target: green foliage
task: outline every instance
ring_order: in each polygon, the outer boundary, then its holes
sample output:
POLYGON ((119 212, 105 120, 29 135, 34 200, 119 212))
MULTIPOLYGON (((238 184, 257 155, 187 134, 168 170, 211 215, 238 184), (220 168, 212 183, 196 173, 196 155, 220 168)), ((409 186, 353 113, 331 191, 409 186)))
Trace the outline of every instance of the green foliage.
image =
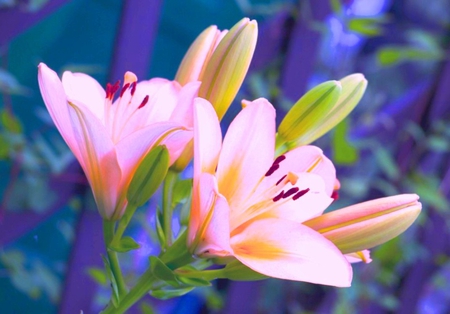
POLYGON ((333 161, 337 164, 345 165, 349 165, 353 164, 358 160, 359 156, 358 149, 347 140, 348 133, 348 129, 349 129, 347 120, 343 120, 342 122, 338 124, 334 130, 332 141, 333 155, 333 161))
POLYGON ((112 291, 112 294, 111 301, 116 309, 120 301, 119 295, 119 291, 118 287, 117 282, 113 273, 111 267, 109 260, 104 256, 102 254, 102 258, 106 275, 110 283, 112 291))
POLYGON ((106 286, 108 282, 108 278, 106 273, 105 270, 99 268, 93 267, 92 267, 87 270, 88 275, 94 280, 94 281, 103 286, 106 286))
POLYGON ((3 265, 5 265, 9 278, 16 289, 26 294, 33 299, 39 299, 44 292, 53 303, 58 303, 61 289, 61 281, 52 271, 49 267, 38 260, 30 260, 26 259, 26 255, 22 252, 18 250, 10 250, 6 251, 0 252, 0 260, 3 265))
POLYGON ((364 36, 371 37, 381 35, 383 32, 382 24, 386 22, 386 18, 383 16, 377 16, 375 17, 353 17, 348 20, 347 25, 348 30, 364 36))
POLYGON ((125 236, 120 239, 119 243, 112 242, 108 249, 110 249, 117 252, 122 252, 120 253, 126 252, 140 248, 140 245, 132 238, 128 236, 125 236))
POLYGON ((137 207, 141 206, 148 201, 153 194, 154 194, 165 178, 169 167, 169 154, 167 148, 163 145, 152 148, 140 163, 132 179, 128 189, 127 196, 129 203, 130 203, 137 207))

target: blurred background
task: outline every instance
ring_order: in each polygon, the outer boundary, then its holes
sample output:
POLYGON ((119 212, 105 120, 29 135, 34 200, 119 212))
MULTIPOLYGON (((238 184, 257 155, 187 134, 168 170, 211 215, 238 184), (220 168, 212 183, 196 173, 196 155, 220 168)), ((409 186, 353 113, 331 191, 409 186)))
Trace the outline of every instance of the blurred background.
MULTIPOLYGON (((183 56, 190 44, 203 29, 215 23, 220 29, 229 28, 246 15, 259 23, 259 39, 252 65, 243 87, 223 122, 225 127, 240 108, 239 100, 266 97, 275 105, 280 119, 293 103, 311 87, 326 80, 339 79, 353 72, 362 72, 370 82, 365 96, 352 114, 331 132, 316 142, 336 164, 342 186, 338 200, 331 209, 374 198, 401 193, 419 193, 424 209, 417 222, 403 235, 373 250, 371 264, 354 264, 354 280, 351 288, 341 289, 274 279, 256 282, 232 282, 219 279, 212 288, 199 289, 185 296, 162 302, 149 298, 134 307, 131 313, 450 313, 450 35, 450 2, 446 0, 240 0, 218 1, 196 0, 72 0, 0 0, 0 313, 98 313, 109 298, 109 288, 103 273, 100 255, 104 253, 101 222, 84 176, 73 156, 54 127, 41 98, 37 82, 37 64, 44 62, 61 74, 66 70, 84 72, 93 76, 103 85, 121 78, 125 70, 132 70, 141 79, 159 76, 172 79, 183 56)), ((143 248, 121 260, 129 281, 148 264, 148 255, 157 253, 153 240, 155 203, 139 211, 130 231, 143 248)))

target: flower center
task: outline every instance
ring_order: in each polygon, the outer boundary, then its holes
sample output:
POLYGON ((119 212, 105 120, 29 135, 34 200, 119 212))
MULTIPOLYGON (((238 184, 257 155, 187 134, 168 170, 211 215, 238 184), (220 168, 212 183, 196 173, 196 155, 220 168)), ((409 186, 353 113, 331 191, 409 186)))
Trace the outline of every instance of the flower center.
POLYGON ((104 122, 111 135, 113 142, 117 143, 121 138, 126 125, 139 109, 143 108, 149 102, 149 95, 146 95, 138 105, 134 101, 133 102, 137 87, 137 78, 135 74, 131 72, 126 72, 124 76, 124 83, 121 89, 120 86, 120 80, 113 84, 108 83, 106 86, 105 113, 104 122), (120 89, 119 98, 114 101, 115 95, 120 89))

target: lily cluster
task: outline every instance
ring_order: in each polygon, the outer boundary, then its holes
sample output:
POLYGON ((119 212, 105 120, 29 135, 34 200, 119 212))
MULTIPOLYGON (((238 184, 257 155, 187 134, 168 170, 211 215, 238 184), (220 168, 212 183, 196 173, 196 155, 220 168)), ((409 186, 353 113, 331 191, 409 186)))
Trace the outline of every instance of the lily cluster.
MULTIPOLYGON (((296 102, 277 128, 274 107, 264 98, 242 102, 242 109, 232 122, 223 138, 219 123, 237 94, 248 70, 256 44, 257 26, 255 21, 244 19, 228 31, 219 31, 214 25, 207 29, 193 43, 182 62, 174 81, 159 78, 138 82, 134 73, 126 72, 123 83, 108 84, 105 91, 91 76, 79 73, 65 72, 60 80, 55 72, 43 64, 39 64, 39 83, 46 106, 59 131, 83 168, 92 189, 99 211, 106 223, 113 227, 105 236, 108 251, 124 251, 134 248, 122 235, 135 209, 145 203, 162 182, 167 173, 179 173, 193 160, 192 192, 187 230, 172 245, 171 220, 171 205, 163 206, 163 222, 156 226, 167 242, 158 260, 153 259, 152 275, 160 281, 186 283, 188 279, 209 280, 222 277, 238 280, 250 280, 270 277, 343 287, 350 286, 352 278, 351 262, 371 262, 368 249, 385 242, 405 231, 415 220, 421 209, 417 194, 405 194, 374 200, 325 213, 339 187, 334 165, 319 148, 310 144, 343 120, 359 102, 368 83, 362 74, 352 74, 338 81, 328 81, 312 89, 296 102), (193 257, 227 265, 223 269, 208 270, 185 266, 193 262, 193 257), (169 269, 170 276, 161 276, 162 269, 169 269)), ((152 287, 133 289, 129 293, 125 285, 113 303, 115 308, 125 307, 135 301, 137 290, 147 292, 152 287)), ((114 282, 121 286, 121 275, 113 256, 108 256, 114 282)), ((176 185, 168 184, 163 186, 165 193, 176 185)), ((164 205, 173 203, 166 199, 164 205)))

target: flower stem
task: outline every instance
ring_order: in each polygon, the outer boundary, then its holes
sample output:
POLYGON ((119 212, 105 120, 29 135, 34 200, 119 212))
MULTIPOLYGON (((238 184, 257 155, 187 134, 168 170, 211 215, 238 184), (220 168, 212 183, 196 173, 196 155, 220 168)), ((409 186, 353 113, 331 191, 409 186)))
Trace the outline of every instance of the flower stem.
POLYGON ((105 245, 109 262, 111 270, 113 274, 117 284, 119 295, 119 299, 127 293, 128 291, 122 274, 117 255, 117 253, 109 249, 108 247, 112 240, 114 236, 114 232, 115 222, 111 221, 103 220, 103 229, 105 245))
POLYGON ((137 208, 136 206, 129 204, 128 204, 124 214, 120 220, 118 224, 117 229, 111 241, 111 242, 116 244, 120 243, 121 237, 122 239, 123 234, 132 218, 137 208))
POLYGON ((163 202, 162 206, 163 214, 163 227, 165 238, 165 243, 164 248, 167 248, 171 246, 173 237, 172 232, 172 216, 173 212, 172 205, 172 198, 173 190, 178 174, 176 171, 169 170, 164 181, 163 190, 163 202))
POLYGON ((106 309, 101 314, 119 314, 123 313, 137 302, 149 291, 150 291, 153 285, 158 279, 152 274, 150 266, 143 275, 139 279, 135 286, 121 299, 116 309, 116 307, 110 303, 106 309))

